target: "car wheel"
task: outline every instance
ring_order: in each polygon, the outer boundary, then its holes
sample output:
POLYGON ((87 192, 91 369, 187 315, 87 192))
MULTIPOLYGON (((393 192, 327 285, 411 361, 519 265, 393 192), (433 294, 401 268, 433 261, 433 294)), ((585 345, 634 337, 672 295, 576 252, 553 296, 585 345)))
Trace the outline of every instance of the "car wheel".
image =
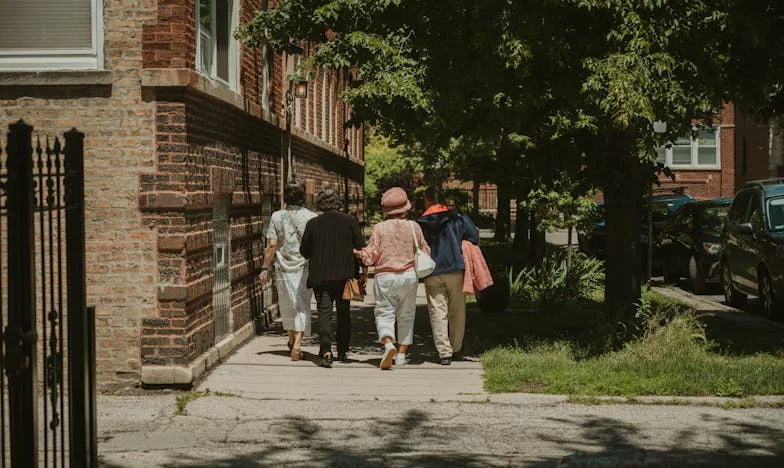
POLYGON ((731 273, 728 265, 726 261, 723 261, 721 265, 722 279, 722 284, 726 303, 733 307, 738 308, 743 307, 747 302, 747 295, 739 292, 735 290, 732 284, 731 273))
POLYGON ((771 317, 778 313, 782 310, 782 304, 776 300, 775 292, 773 286, 772 280, 769 274, 766 270, 761 270, 759 274, 758 284, 759 290, 759 297, 764 311, 766 315, 771 317))
POLYGON ((661 267, 663 279, 665 283, 672 284, 677 283, 679 276, 674 274, 672 270, 669 265, 669 262, 666 256, 663 256, 661 262, 661 267))
POLYGON ((697 262, 696 258, 692 256, 689 262, 689 277, 694 294, 704 294, 707 292, 707 288, 704 277, 703 273, 697 262))

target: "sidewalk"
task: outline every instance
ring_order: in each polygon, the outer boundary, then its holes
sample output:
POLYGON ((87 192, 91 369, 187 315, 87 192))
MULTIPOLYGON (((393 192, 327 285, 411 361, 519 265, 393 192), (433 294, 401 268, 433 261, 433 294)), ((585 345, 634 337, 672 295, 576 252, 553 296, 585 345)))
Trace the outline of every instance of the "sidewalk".
POLYGON ((321 467, 325 466, 346 467, 585 467, 778 466, 784 458, 784 407, 727 410, 714 406, 683 405, 684 399, 639 398, 648 404, 627 403, 592 405, 570 403, 567 396, 516 393, 488 395, 482 389, 482 370, 475 353, 468 347, 468 358, 445 367, 437 363, 422 290, 420 286, 414 344, 409 352, 413 361, 411 365, 382 372, 377 366, 381 353, 375 330, 370 296, 365 304, 354 304, 351 361, 326 369, 317 366, 315 336, 308 339, 306 360, 290 362, 284 333, 279 327, 249 341, 204 379, 197 394, 173 391, 146 391, 138 395, 98 396, 98 432, 100 465, 105 468, 164 468, 321 467))
MULTIPOLYGON (((469 354, 464 360, 454 361, 449 367, 438 364, 438 356, 433 344, 423 284, 418 287, 414 342, 407 353, 410 363, 406 366, 383 371, 378 368, 383 349, 378 342, 373 312, 372 279, 368 283, 368 295, 363 303, 352 302, 352 337, 348 364, 336 361, 330 370, 318 366, 318 338, 315 334, 306 338, 303 348, 303 360, 295 362, 290 360, 285 332, 276 323, 276 328, 252 339, 213 371, 201 383, 197 389, 230 393, 255 398, 345 400, 374 400, 378 398, 414 401, 452 400, 469 401, 484 401, 489 396, 483 391, 482 368, 477 357, 469 354), (436 386, 432 385, 434 380, 440 383, 436 386)), ((312 318, 312 329, 317 329, 315 311, 312 318)))

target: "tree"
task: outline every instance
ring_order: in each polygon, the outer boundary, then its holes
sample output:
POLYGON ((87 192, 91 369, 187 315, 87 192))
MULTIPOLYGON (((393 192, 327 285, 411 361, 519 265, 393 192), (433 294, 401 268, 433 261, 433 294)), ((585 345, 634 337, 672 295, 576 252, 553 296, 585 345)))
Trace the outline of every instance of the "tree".
POLYGON ((368 139, 365 151, 365 176, 364 191, 367 207, 368 216, 372 219, 379 220, 381 215, 380 198, 383 192, 395 186, 406 188, 415 187, 419 182, 419 175, 421 171, 421 161, 415 156, 404 156, 405 152, 403 148, 393 145, 388 138, 371 131, 366 134, 368 139))
POLYGON ((353 106, 356 121, 371 122, 396 141, 428 148, 447 148, 452 140, 469 134, 472 140, 495 144, 493 178, 503 197, 526 194, 564 170, 585 179, 585 186, 601 186, 605 195, 608 243, 613 246, 607 258, 605 323, 632 320, 634 303, 640 296, 639 225, 642 191, 653 175, 653 147, 689 130, 693 119, 711 120, 722 105, 722 77, 721 30, 726 24, 725 3, 706 0, 444 0, 436 2, 405 0, 283 0, 275 10, 260 12, 238 32, 250 46, 266 42, 279 49, 294 51, 302 40, 320 44, 303 63, 301 73, 318 66, 351 70, 354 78, 341 97, 353 106), (652 130, 654 120, 667 120, 669 133, 657 136, 652 130))

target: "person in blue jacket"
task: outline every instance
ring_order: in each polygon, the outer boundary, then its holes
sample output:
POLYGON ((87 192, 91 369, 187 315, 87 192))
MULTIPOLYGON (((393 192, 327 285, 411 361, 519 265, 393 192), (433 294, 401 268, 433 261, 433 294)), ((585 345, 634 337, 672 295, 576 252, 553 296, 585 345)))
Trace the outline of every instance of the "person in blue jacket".
POLYGON ((430 186, 424 193, 425 211, 417 220, 431 249, 431 256, 437 265, 432 274, 424 279, 430 320, 435 345, 442 365, 450 365, 453 356, 461 352, 465 329, 465 295, 463 291, 465 265, 462 253, 462 241, 467 240, 474 244, 479 243, 479 230, 466 214, 450 209, 443 204, 442 196, 439 189, 430 186))

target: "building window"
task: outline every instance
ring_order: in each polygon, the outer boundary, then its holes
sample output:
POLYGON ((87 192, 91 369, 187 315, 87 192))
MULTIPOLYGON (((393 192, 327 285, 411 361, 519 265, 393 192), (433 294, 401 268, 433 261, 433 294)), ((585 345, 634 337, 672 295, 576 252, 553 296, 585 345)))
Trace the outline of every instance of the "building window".
POLYGON ((262 108, 269 111, 269 100, 270 78, 270 47, 266 44, 262 46, 261 56, 262 54, 262 89, 261 94, 262 104, 262 108))
POLYGON ((103 69, 102 0, 60 0, 56 2, 49 0, 26 0, 24 1, 0 1, 0 70, 12 70, 16 71, 54 69, 103 69))
POLYGON ((199 0, 199 6, 197 10, 197 23, 199 27, 199 33, 197 37, 197 66, 200 71, 212 78, 222 82, 231 88, 236 90, 237 84, 238 52, 237 42, 232 36, 232 32, 237 26, 236 22, 235 1, 231 0, 199 0))
POLYGON ((223 194, 215 196, 213 216, 214 242, 213 273, 214 282, 213 287, 213 301, 215 341, 219 341, 232 331, 232 327, 230 310, 231 300, 230 257, 230 238, 229 234, 230 220, 229 214, 231 202, 231 195, 223 194))
POLYGON ((663 163, 667 166, 674 169, 719 169, 721 165, 720 142, 719 136, 720 134, 719 127, 697 129, 695 135, 690 134, 676 139, 672 144, 657 148, 657 162, 663 163))
POLYGON ((327 99, 326 101, 327 93, 327 86, 328 75, 322 71, 321 105, 321 139, 326 142, 328 137, 327 134, 327 99))

